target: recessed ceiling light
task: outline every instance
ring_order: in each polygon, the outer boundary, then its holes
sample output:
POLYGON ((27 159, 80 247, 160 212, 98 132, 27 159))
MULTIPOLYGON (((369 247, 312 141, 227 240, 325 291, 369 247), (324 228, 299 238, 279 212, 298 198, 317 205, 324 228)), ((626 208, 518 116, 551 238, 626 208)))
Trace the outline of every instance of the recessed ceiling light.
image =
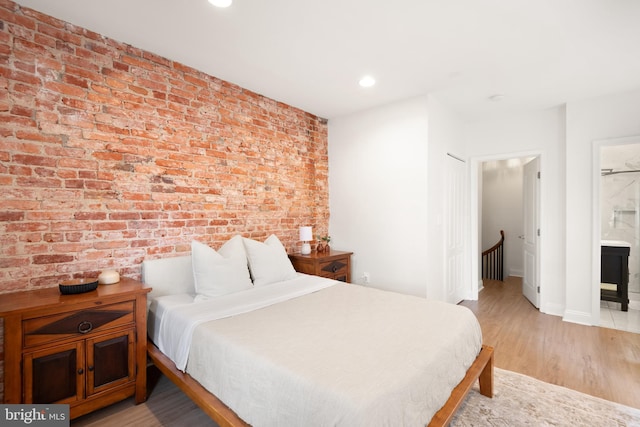
POLYGON ((231 6, 232 0, 208 0, 210 4, 211 4, 217 7, 224 8, 231 6))
POLYGON ((374 85, 375 85, 375 79, 372 77, 368 75, 363 77, 362 77, 359 82, 359 85, 362 87, 370 87, 374 85))

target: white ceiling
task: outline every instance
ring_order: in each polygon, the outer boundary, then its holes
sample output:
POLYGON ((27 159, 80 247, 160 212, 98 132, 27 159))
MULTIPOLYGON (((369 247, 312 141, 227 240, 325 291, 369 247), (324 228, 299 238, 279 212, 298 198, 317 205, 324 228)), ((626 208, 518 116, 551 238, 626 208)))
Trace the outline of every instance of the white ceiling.
POLYGON ((326 118, 331 118, 413 96, 431 93, 466 119, 482 118, 499 111, 548 108, 568 101, 640 88, 640 0, 447 0, 235 0, 229 9, 214 8, 205 0, 18 0, 18 3, 115 39, 177 61, 269 97, 326 118), (378 80, 374 88, 360 89, 358 81, 367 72, 378 80), (488 100, 493 94, 505 94, 500 103, 488 100))

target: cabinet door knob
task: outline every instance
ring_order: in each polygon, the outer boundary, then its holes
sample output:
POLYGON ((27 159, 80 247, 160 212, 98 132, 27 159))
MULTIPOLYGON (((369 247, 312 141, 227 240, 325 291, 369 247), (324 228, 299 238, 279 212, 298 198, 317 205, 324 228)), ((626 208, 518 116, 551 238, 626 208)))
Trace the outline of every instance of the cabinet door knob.
POLYGON ((77 372, 78 372, 79 375, 82 375, 84 372, 85 371, 81 368, 79 368, 77 372))
POLYGON ((89 332, 93 329, 93 326, 91 322, 87 321, 82 321, 84 322, 79 323, 78 328, 78 332, 82 334, 85 334, 89 332))
POLYGON ((92 372, 94 370, 94 366, 90 366, 89 365, 88 370, 92 372))

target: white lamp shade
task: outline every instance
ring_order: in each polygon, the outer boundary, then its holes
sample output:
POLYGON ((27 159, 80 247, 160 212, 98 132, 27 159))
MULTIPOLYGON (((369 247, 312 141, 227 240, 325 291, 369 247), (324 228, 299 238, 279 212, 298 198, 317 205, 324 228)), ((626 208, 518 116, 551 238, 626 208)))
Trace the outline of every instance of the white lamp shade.
POLYGON ((313 236, 312 227, 310 226, 302 226, 304 227, 300 227, 300 241, 307 242, 313 240, 313 236))

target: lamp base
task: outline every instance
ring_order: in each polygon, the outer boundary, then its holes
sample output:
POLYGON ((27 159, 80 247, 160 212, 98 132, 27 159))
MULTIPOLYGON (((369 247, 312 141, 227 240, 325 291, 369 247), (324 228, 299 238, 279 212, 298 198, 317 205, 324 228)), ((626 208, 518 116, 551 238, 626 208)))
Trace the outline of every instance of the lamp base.
POLYGON ((306 255, 311 253, 311 247, 310 243, 306 242, 305 241, 302 245, 301 250, 301 254, 306 255))

